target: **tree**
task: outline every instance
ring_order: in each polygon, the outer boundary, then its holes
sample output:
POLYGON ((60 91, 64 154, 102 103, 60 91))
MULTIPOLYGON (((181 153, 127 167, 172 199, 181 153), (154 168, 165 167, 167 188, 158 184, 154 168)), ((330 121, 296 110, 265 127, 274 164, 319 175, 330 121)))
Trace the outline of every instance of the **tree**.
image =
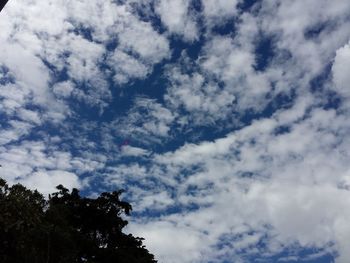
POLYGON ((0 0, 0 13, 4 7, 8 1, 9 0, 0 0))
POLYGON ((57 187, 58 191, 49 196, 47 201, 39 192, 30 190, 19 184, 9 187, 5 181, 0 178, 0 262, 5 263, 65 263, 70 262, 85 263, 125 263, 131 263, 156 262, 153 255, 142 245, 142 238, 123 233, 122 229, 129 223, 121 217, 125 215, 129 215, 132 208, 130 204, 120 200, 121 191, 116 191, 109 193, 102 193, 97 199, 81 197, 77 188, 70 191, 61 185, 57 187))

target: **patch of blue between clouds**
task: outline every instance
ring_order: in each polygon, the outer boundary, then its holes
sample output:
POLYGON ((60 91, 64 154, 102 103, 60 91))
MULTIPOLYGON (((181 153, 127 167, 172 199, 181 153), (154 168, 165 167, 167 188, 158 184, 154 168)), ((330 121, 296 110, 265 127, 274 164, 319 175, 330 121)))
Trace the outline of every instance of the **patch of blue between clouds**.
MULTIPOLYGON (((253 231, 242 234, 233 236, 233 235, 226 234, 220 237, 218 242, 215 246, 219 251, 223 250, 228 252, 220 256, 219 260, 223 263, 232 263, 231 255, 230 252, 236 250, 235 255, 239 255, 245 262, 264 263, 297 263, 301 262, 306 263, 333 263, 338 254, 332 251, 332 244, 328 244, 328 248, 324 249, 313 248, 311 247, 306 248, 296 244, 284 247, 283 251, 273 255, 266 254, 265 251, 268 251, 268 242, 274 238, 263 233, 257 243, 253 244, 249 247, 244 249, 235 248, 235 243, 243 240, 246 238, 253 237, 260 234, 253 231)), ((218 262, 218 258, 214 261, 207 261, 210 262, 218 262)), ((264 226, 268 229, 270 226, 264 226)))
POLYGON ((255 5, 262 1, 263 0, 245 0, 241 1, 238 5, 238 9, 242 12, 249 12, 252 8, 255 5))
POLYGON ((275 55, 274 50, 275 49, 274 45, 274 41, 273 37, 263 36, 261 36, 260 40, 257 42, 255 51, 256 57, 254 68, 257 71, 264 71, 268 66, 270 61, 274 56, 275 55))
POLYGON ((292 247, 290 248, 286 248, 285 251, 271 257, 268 257, 264 259, 260 257, 248 257, 248 262, 271 263, 296 263, 300 262, 307 263, 333 263, 336 257, 337 257, 336 253, 328 253, 323 250, 314 248, 310 248, 306 249, 301 247, 292 247))
POLYGON ((322 73, 310 81, 310 89, 312 93, 316 96, 320 98, 320 102, 322 107, 327 110, 332 109, 338 110, 340 106, 342 98, 335 92, 327 88, 327 85, 325 85, 327 82, 331 77, 332 64, 330 62, 324 69, 322 73))

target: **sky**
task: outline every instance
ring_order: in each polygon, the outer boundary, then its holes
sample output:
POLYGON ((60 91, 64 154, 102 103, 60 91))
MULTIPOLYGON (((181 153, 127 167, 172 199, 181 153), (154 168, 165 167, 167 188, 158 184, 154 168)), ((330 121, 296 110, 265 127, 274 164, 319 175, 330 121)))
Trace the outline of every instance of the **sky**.
POLYGON ((55 185, 62 184, 69 188, 79 188, 84 195, 95 196, 104 191, 126 189, 123 197, 134 206, 127 231, 145 238, 145 245, 161 263, 229 263, 272 262, 349 263, 350 253, 350 2, 346 0, 129 0, 10 0, 0 15, 0 165, 0 176, 11 184, 20 183, 47 194, 55 190, 55 185))

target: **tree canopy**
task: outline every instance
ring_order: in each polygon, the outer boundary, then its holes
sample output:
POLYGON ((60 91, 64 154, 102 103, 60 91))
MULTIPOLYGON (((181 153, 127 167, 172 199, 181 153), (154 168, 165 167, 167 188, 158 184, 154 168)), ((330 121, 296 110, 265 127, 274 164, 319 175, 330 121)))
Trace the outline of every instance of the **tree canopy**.
POLYGON ((9 0, 0 0, 0 13, 4 7, 8 1, 9 0))
POLYGON ((30 190, 20 184, 10 186, 1 178, 0 181, 0 263, 66 263, 70 262, 85 263, 131 263, 156 262, 153 255, 142 244, 143 239, 132 235, 123 233, 122 229, 129 223, 121 216, 129 214, 132 208, 129 203, 120 200, 121 191, 106 192, 95 198, 82 197, 77 189, 70 191, 61 185, 57 186, 58 191, 50 195, 47 200, 37 191, 30 190))

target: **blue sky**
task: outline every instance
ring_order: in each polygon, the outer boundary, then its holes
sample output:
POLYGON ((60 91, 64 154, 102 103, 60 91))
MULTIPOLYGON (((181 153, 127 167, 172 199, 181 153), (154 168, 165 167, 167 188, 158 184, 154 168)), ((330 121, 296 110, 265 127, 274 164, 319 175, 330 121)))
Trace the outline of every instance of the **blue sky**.
POLYGON ((255 0, 77 0, 12 0, 0 15, 0 176, 12 183, 19 182, 46 194, 53 191, 58 184, 79 188, 85 195, 96 196, 99 192, 122 188, 126 190, 124 197, 132 203, 134 210, 127 231, 146 238, 145 244, 160 262, 171 263, 220 262, 279 262, 348 263, 350 241, 350 86, 350 4, 348 0, 311 0, 305 1, 255 0))

